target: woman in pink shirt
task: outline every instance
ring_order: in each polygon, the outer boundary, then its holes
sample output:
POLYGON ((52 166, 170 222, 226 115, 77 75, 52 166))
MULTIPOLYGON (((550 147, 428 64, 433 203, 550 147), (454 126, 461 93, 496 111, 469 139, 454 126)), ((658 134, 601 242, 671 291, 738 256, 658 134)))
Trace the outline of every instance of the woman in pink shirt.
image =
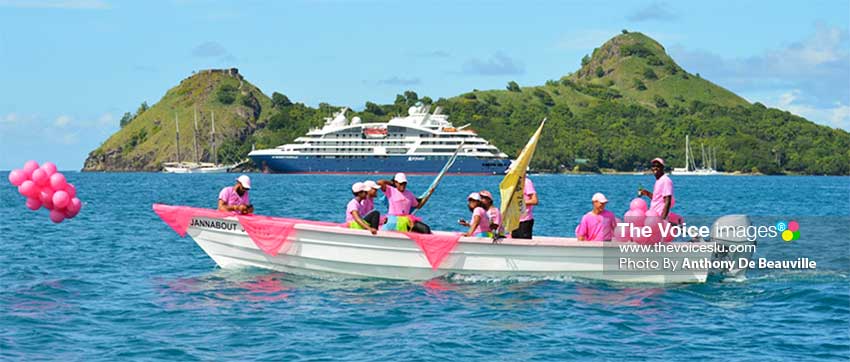
POLYGON ((500 210, 494 204, 493 197, 491 193, 487 190, 483 190, 479 192, 481 200, 482 208, 484 208, 490 221, 490 229, 496 236, 500 237, 504 237, 504 231, 501 225, 501 217, 500 210))
POLYGON ((378 184, 386 196, 388 203, 387 221, 385 225, 385 229, 400 231, 410 231, 429 234, 431 233, 430 227, 420 221, 414 216, 410 215, 410 211, 419 205, 419 200, 411 191, 407 189, 407 181, 405 173, 397 173, 392 180, 379 180, 378 184))
POLYGON ((379 217, 374 213, 366 215, 363 209, 362 201, 366 197, 368 188, 362 182, 358 182, 352 185, 352 193, 354 196, 347 205, 346 210, 345 220, 349 227, 350 228, 370 231, 373 235, 377 233, 377 229, 379 225, 379 217))
POLYGON ((481 198, 479 193, 471 193, 468 197, 468 207, 472 214, 470 223, 462 219, 458 221, 460 225, 469 227, 469 230, 462 236, 471 236, 492 238, 493 234, 490 231, 490 220, 485 210, 481 205, 481 198))
POLYGON ((608 199, 601 193, 597 193, 592 196, 593 209, 584 215, 576 229, 576 235, 579 241, 611 241, 613 236, 613 231, 616 226, 616 219, 613 213, 605 209, 608 199))
POLYGON ((534 222, 533 209, 535 205, 538 205, 539 201, 533 182, 526 176, 523 189, 524 196, 525 208, 522 212, 520 218, 520 222, 518 228, 511 233, 512 238, 531 239, 533 234, 533 228, 534 222))

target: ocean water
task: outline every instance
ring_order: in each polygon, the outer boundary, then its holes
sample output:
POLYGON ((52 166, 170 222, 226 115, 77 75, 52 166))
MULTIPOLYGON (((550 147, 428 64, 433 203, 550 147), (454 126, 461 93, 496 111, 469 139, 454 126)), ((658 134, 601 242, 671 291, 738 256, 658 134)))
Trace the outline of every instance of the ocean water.
MULTIPOLYGON (((44 211, 31 212, 2 172, 0 242, 0 360, 112 361, 117 360, 310 360, 386 361, 391 360, 518 361, 589 360, 729 360, 752 361, 820 360, 850 360, 850 177, 674 177, 677 199, 675 210, 690 220, 709 220, 722 214, 745 213, 764 225, 791 219, 800 221, 801 239, 788 243, 777 239, 761 241, 755 257, 790 260, 805 256, 817 262, 816 270, 751 270, 746 281, 730 283, 717 281, 696 285, 633 285, 565 279, 454 277, 418 282, 336 278, 318 279, 260 270, 221 271, 190 238, 181 239, 151 212, 152 202, 214 207, 219 188, 232 184, 235 175, 89 174, 65 173, 77 186, 85 207, 77 218, 53 226, 44 211)), ((622 216, 639 183, 651 189, 652 176, 573 176, 535 175, 533 179, 542 202, 536 209, 536 235, 572 235, 579 217, 590 209, 590 196, 599 190, 609 196, 609 209, 622 216)), ((258 213, 321 220, 341 220, 354 176, 256 175, 251 196, 258 213)), ((458 229, 456 219, 469 217, 464 195, 485 187, 495 192, 499 178, 449 176, 421 214, 434 229, 458 229)), ((411 176, 411 190, 420 191, 432 180, 426 176, 411 176)))

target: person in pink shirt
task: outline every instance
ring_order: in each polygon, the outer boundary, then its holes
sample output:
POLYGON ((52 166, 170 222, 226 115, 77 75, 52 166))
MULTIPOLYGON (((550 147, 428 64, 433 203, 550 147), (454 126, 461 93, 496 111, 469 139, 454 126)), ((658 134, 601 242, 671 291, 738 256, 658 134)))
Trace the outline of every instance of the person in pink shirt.
POLYGON ((248 214, 253 213, 254 209, 253 205, 250 202, 249 192, 251 185, 250 178, 246 175, 242 175, 238 177, 235 185, 226 187, 220 191, 218 199, 218 210, 225 212, 237 212, 243 214, 248 214))
POLYGON ((407 188, 407 181, 405 173, 397 173, 392 180, 379 180, 378 183, 387 198, 388 204, 387 221, 384 228, 399 231, 410 231, 429 234, 431 233, 430 227, 422 222, 416 217, 410 215, 411 210, 419 205, 420 200, 407 188))
POLYGON ((370 231, 373 235, 377 233, 377 229, 379 225, 379 216, 375 213, 366 214, 363 209, 362 200, 367 197, 367 193, 368 187, 360 182, 358 182, 352 185, 352 193, 355 197, 347 203, 345 220, 349 227, 350 228, 370 231))
POLYGON ((518 228, 511 233, 512 238, 531 239, 533 234, 533 228, 534 222, 533 209, 535 205, 538 205, 539 201, 533 182, 526 176, 523 189, 524 194, 525 208, 522 212, 520 218, 520 222, 518 228))
POLYGON ((608 241, 612 240, 614 228, 616 227, 616 218, 613 213, 605 209, 608 199, 601 193, 597 193, 592 196, 593 209, 584 215, 581 220, 575 231, 578 240, 583 241, 608 241))
POLYGON ((462 236, 470 236, 491 238, 494 235, 490 231, 490 220, 485 209, 482 206, 481 201, 481 197, 479 193, 472 193, 467 198, 469 211, 472 211, 472 215, 470 223, 462 219, 457 222, 461 225, 469 227, 469 230, 462 236))
POLYGON ((660 215, 662 219, 667 220, 670 213, 671 209, 675 204, 674 189, 672 180, 666 175, 664 170, 665 166, 664 160, 660 158, 656 158, 651 161, 651 168, 656 179, 652 193, 644 189, 639 190, 639 195, 649 197, 651 201, 649 209, 660 215))
POLYGON ((479 192, 481 200, 482 208, 484 208, 490 221, 490 229, 496 236, 500 237, 504 237, 504 231, 501 225, 501 214, 499 208, 494 205, 493 197, 491 193, 487 190, 483 190, 479 192))
POLYGON ((365 198, 361 202, 363 206, 363 211, 367 213, 374 211, 374 200, 377 196, 377 191, 380 190, 380 186, 376 182, 371 180, 368 180, 363 183, 367 190, 367 194, 365 198))

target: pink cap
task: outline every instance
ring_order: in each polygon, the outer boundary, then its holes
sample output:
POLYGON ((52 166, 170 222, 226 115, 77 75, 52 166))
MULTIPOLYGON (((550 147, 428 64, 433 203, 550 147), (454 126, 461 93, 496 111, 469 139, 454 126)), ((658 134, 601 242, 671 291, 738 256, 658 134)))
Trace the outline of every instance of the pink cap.
POLYGON ((663 159, 661 158, 655 158, 650 162, 652 163, 657 162, 661 164, 663 166, 665 166, 665 163, 663 159))
POLYGON ((493 196, 492 195, 489 191, 485 190, 483 190, 478 192, 478 193, 480 196, 481 197, 486 197, 492 200, 493 200, 493 196))

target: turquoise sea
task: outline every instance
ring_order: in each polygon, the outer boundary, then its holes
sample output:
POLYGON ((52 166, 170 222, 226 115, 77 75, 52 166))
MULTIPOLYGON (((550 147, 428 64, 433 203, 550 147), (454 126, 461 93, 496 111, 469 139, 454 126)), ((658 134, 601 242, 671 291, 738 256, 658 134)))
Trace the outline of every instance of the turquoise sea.
MULTIPOLYGON (((421 360, 480 361, 637 360, 716 360, 755 361, 822 360, 847 361, 850 357, 850 177, 673 177, 677 194, 676 211, 694 222, 732 213, 749 213, 757 223, 771 225, 780 220, 799 220, 801 239, 788 243, 775 239, 760 241, 756 256, 785 261, 805 256, 817 262, 816 270, 751 270, 746 281, 730 283, 715 281, 698 285, 629 285, 566 279, 490 279, 482 277, 451 277, 422 283, 373 279, 317 279, 261 270, 221 271, 190 238, 181 239, 150 210, 152 202, 214 207, 219 188, 232 184, 236 175, 172 175, 145 173, 101 174, 65 173, 85 204, 79 216, 55 226, 44 211, 30 212, 2 172, 0 236, 0 360, 112 361, 130 360, 217 361, 223 360, 306 361, 352 360, 356 361, 421 360)), ((621 217, 639 184, 651 188, 652 176, 577 176, 533 175, 541 203, 536 210, 536 235, 572 235, 580 216, 589 210, 591 194, 598 191, 609 196, 609 208, 621 217)), ((259 214, 341 221, 351 183, 363 176, 255 175, 251 196, 259 214)), ((469 217, 464 195, 485 188, 495 191, 500 178, 448 176, 421 215, 434 229, 456 229, 456 219, 469 217)), ((410 176, 410 188, 417 193, 430 184, 431 176, 410 176)))

